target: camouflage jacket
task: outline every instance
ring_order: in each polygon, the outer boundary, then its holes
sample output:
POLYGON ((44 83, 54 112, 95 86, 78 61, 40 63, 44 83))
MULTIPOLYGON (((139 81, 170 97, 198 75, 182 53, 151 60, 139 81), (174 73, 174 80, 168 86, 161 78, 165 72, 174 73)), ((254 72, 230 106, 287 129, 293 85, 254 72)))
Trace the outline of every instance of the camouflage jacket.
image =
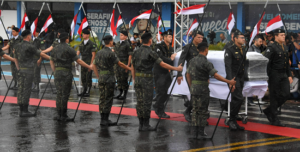
POLYGON ((18 61, 18 63, 20 68, 20 72, 31 72, 31 74, 33 70, 35 65, 36 65, 37 59, 33 57, 36 56, 40 56, 41 51, 37 49, 34 45, 27 41, 22 41, 22 42, 16 45, 14 51, 14 56, 18 61))
POLYGON ((96 53, 95 59, 93 64, 96 65, 97 69, 100 70, 98 82, 100 83, 109 82, 115 82, 114 71, 114 65, 118 63, 119 61, 118 57, 116 55, 110 48, 106 47, 105 47, 96 53))
MULTIPOLYGON (((39 50, 45 50, 45 45, 43 40, 39 37, 36 38, 32 41, 30 42, 39 50)), ((39 56, 35 56, 35 58, 39 59, 41 57, 39 56)))
POLYGON ((54 48, 58 45, 60 44, 59 39, 56 39, 52 44, 53 49, 54 48))
POLYGON ((239 48, 235 44, 225 50, 225 56, 224 58, 225 62, 226 78, 230 80, 237 76, 237 78, 243 78, 244 74, 244 67, 245 69, 244 62, 242 65, 243 60, 246 60, 245 47, 239 48), (238 70, 240 65, 241 65, 239 72, 238 70))
MULTIPOLYGON (((183 47, 183 51, 182 52, 179 60, 178 65, 182 64, 183 67, 185 62, 186 61, 187 61, 187 65, 186 67, 188 68, 190 60, 199 54, 199 53, 196 46, 194 44, 190 43, 188 44, 183 47)), ((178 76, 182 76, 182 72, 178 72, 178 76)))
POLYGON ((143 45, 133 53, 132 62, 133 65, 135 70, 136 70, 136 73, 152 74, 152 68, 153 70, 154 63, 161 64, 159 63, 163 61, 162 60, 158 55, 156 52, 152 51, 151 47, 143 45))
POLYGON ((201 93, 205 93, 209 92, 208 84, 209 76, 214 76, 214 74, 218 72, 214 67, 212 63, 207 60, 206 56, 199 54, 199 55, 190 60, 190 64, 187 70, 187 73, 189 73, 192 81, 192 85, 190 87, 191 93, 192 95, 196 95, 201 93))
POLYGON ((23 41, 22 37, 20 36, 18 36, 17 39, 13 38, 11 38, 8 44, 10 47, 9 48, 9 52, 11 57, 14 57, 14 55, 13 51, 16 45, 23 41))
POLYGON ((133 50, 128 41, 126 40, 124 40, 120 45, 120 41, 116 43, 115 47, 114 48, 115 52, 117 55, 117 56, 120 60, 122 62, 126 65, 128 64, 128 60, 129 56, 133 54, 133 50))
POLYGON ((54 61, 55 65, 55 67, 60 67, 72 70, 72 62, 77 60, 78 59, 79 59, 76 53, 77 52, 66 43, 60 43, 52 50, 50 60, 54 61))
POLYGON ((92 56, 92 52, 96 52, 97 50, 97 45, 91 41, 89 39, 86 44, 87 45, 84 45, 84 41, 82 41, 82 42, 79 46, 79 50, 82 56, 82 60, 87 63, 89 64, 91 62, 92 56))
POLYGON ((3 55, 7 54, 0 48, 0 57, 3 57, 3 55))

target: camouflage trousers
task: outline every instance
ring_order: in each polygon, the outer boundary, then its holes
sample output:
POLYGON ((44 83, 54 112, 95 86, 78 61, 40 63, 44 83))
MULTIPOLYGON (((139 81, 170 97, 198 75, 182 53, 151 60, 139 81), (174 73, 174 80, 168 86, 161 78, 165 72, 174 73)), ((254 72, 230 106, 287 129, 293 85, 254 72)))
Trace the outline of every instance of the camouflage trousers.
POLYGON ((41 65, 39 66, 36 64, 34 68, 34 81, 33 79, 34 83, 35 85, 36 83, 36 85, 40 83, 41 81, 41 72, 40 74, 41 70, 41 65))
POLYGON ((117 67, 116 65, 115 70, 117 81, 117 83, 118 89, 127 90, 128 90, 129 86, 128 81, 128 73, 129 75, 128 71, 126 72, 125 72, 126 70, 118 66, 117 67))
POLYGON ((29 105, 30 94, 31 94, 33 78, 34 78, 33 74, 23 73, 19 72, 18 75, 18 80, 17 80, 19 85, 18 88, 17 101, 18 105, 29 105))
POLYGON ((54 74, 55 79, 54 80, 57 91, 56 104, 56 105, 57 110, 60 110, 67 109, 67 105, 70 94, 70 93, 72 86, 72 82, 73 76, 71 70, 56 70, 54 74))
POLYGON ((135 88, 137 99, 136 111, 137 111, 138 118, 150 118, 151 109, 153 94, 153 78, 151 77, 136 77, 134 86, 135 88))
POLYGON ((89 75, 88 69, 83 67, 81 67, 81 78, 82 86, 92 87, 92 74, 89 75))
POLYGON ((98 86, 99 86, 100 97, 99 100, 99 112, 102 113, 110 113, 113 102, 114 90, 115 82, 109 82, 107 83, 99 82, 98 86))
POLYGON ((193 106, 192 113, 192 117, 191 126, 198 126, 205 127, 207 122, 207 120, 209 117, 209 113, 208 109, 209 103, 209 97, 210 99, 209 93, 202 93, 204 94, 195 95, 191 95, 191 101, 193 106))
POLYGON ((16 66, 14 62, 11 62, 11 67, 12 77, 16 80, 18 80, 18 72, 16 66))

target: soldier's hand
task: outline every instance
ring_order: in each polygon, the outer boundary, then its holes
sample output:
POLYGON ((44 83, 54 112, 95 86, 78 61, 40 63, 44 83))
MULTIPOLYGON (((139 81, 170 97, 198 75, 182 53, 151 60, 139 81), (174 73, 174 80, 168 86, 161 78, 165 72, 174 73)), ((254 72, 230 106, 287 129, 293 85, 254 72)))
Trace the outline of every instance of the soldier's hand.
POLYGON ((229 80, 228 84, 235 86, 236 82, 234 77, 232 80, 229 80))
POLYGON ((111 52, 115 52, 115 50, 114 49, 110 49, 113 51, 111 52))
POLYGON ((180 86, 181 82, 182 80, 183 82, 183 77, 182 76, 177 78, 177 82, 180 86))
POLYGON ((181 72, 183 69, 182 64, 181 64, 177 67, 177 71, 181 72))
POLYGON ((90 67, 88 68, 89 70, 88 69, 89 72, 93 70, 93 65, 92 64, 88 66, 90 67))
POLYGON ((173 53, 175 54, 172 54, 170 58, 171 58, 172 62, 174 60, 177 54, 178 53, 173 53))
POLYGON ((37 63, 38 67, 40 67, 42 60, 38 60, 37 63))
POLYGON ((289 81, 291 85, 293 82, 293 81, 292 77, 289 77, 289 81))
MULTIPOLYGON (((234 92, 235 88, 235 85, 229 85, 229 87, 231 90, 231 92, 234 92)), ((230 81, 231 81, 231 80, 230 79, 230 81)))

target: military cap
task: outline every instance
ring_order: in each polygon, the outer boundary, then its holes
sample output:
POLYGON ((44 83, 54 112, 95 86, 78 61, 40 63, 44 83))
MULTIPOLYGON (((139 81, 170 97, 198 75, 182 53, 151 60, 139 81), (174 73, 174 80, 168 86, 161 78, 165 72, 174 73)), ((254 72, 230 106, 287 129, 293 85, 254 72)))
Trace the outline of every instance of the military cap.
POLYGON ((173 33, 172 29, 168 29, 167 31, 173 33))
POLYGON ((39 33, 40 33, 41 29, 40 28, 36 28, 36 32, 39 33))
POLYGON ((68 38, 68 33, 66 32, 62 32, 61 34, 60 32, 59 39, 63 39, 68 38))
POLYGON ((19 32, 19 28, 18 27, 15 27, 11 29, 15 31, 18 32, 19 32))
POLYGON ((170 30, 163 32, 163 35, 173 35, 172 31, 168 31, 170 30))
POLYGON ((233 28, 231 32, 233 34, 238 33, 236 32, 240 32, 241 31, 236 28, 233 28))
POLYGON ((29 30, 24 30, 21 34, 22 37, 26 37, 26 36, 31 34, 31 31, 29 30))
POLYGON ((234 31, 234 36, 243 35, 245 34, 241 33, 243 32, 237 31, 235 33, 234 31))
POLYGON ((197 49, 199 49, 203 47, 208 47, 208 44, 205 42, 200 43, 197 47, 197 49))
POLYGON ((108 40, 110 40, 108 41, 113 40, 113 37, 111 35, 107 35, 101 40, 105 40, 103 41, 108 40))
POLYGON ((203 32, 197 30, 193 32, 193 36, 194 35, 198 34, 204 36, 203 32))
POLYGON ((147 39, 152 37, 151 33, 148 32, 144 33, 141 37, 141 39, 147 39))
POLYGON ((84 34, 90 34, 90 31, 87 29, 83 29, 82 32, 84 34))
POLYGON ((121 33, 126 36, 128 36, 128 32, 124 30, 123 30, 119 33, 121 33))
POLYGON ((58 31, 58 33, 62 33, 66 31, 63 29, 58 29, 57 33, 58 31))
POLYGON ((274 30, 275 35, 276 34, 281 33, 285 33, 285 30, 281 29, 278 29, 274 30))

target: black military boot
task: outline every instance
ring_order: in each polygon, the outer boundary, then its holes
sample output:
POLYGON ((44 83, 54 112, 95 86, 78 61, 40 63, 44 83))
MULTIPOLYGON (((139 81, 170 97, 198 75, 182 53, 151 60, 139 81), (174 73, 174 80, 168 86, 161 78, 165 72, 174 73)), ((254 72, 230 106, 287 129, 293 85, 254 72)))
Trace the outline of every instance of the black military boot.
POLYGON ((123 96, 121 96, 117 99, 122 100, 126 99, 128 90, 124 90, 124 92, 123 96))
POLYGON ((275 120, 270 124, 272 125, 284 127, 286 127, 286 125, 280 122, 279 118, 276 116, 271 119, 275 120))
POLYGON ((197 139, 198 138, 199 128, 198 126, 191 126, 190 129, 190 139, 197 139))
POLYGON ((106 119, 108 123, 109 126, 113 126, 117 125, 117 122, 111 122, 113 121, 109 120, 109 117, 110 113, 106 113, 106 119))
POLYGON ((87 94, 86 91, 83 96, 86 97, 90 97, 90 91, 91 87, 89 87, 88 90, 87 94))
POLYGON ((143 127, 143 118, 139 118, 139 131, 142 131, 143 127))
POLYGON ((143 124, 142 131, 155 131, 155 128, 151 127, 149 123, 149 119, 151 118, 143 118, 143 124))
POLYGON ((236 121, 234 118, 230 118, 228 122, 228 125, 231 131, 236 131, 237 130, 236 121))
POLYGON ((28 111, 28 105, 20 105, 20 112, 19 116, 22 117, 34 117, 35 115, 35 114, 28 111))
POLYGON ((52 119, 55 120, 60 121, 61 119, 61 115, 62 113, 60 109, 58 110, 57 111, 56 116, 52 119))
POLYGON ((39 92, 39 84, 35 84, 34 89, 33 87, 32 92, 39 92))
POLYGON ((77 95, 80 96, 84 96, 85 92, 86 94, 87 88, 84 88, 83 92, 77 95))
POLYGON ((237 130, 241 130, 241 131, 245 130, 245 128, 241 126, 239 126, 239 125, 235 120, 235 124, 237 128, 237 130))
POLYGON ((101 113, 101 120, 100 125, 103 126, 108 126, 108 123, 105 116, 105 113, 101 113))
POLYGON ((273 122, 272 115, 269 109, 267 108, 263 110, 263 112, 267 117, 267 118, 271 124, 273 122))
POLYGON ((123 92, 123 90, 121 89, 119 89, 119 94, 118 95, 113 98, 115 99, 119 99, 123 92))
POLYGON ((207 136, 206 132, 205 131, 205 127, 201 127, 200 125, 199 130, 199 135, 202 136, 207 136))
POLYGON ((70 122, 72 121, 72 119, 68 117, 67 113, 67 109, 62 109, 61 114, 61 120, 60 118, 61 121, 70 122))
POLYGON ((15 81, 14 79, 14 86, 9 89, 15 90, 18 90, 17 83, 16 79, 15 81))
POLYGON ((190 105, 184 112, 183 114, 184 114, 186 121, 191 122, 191 111, 192 109, 190 105))

